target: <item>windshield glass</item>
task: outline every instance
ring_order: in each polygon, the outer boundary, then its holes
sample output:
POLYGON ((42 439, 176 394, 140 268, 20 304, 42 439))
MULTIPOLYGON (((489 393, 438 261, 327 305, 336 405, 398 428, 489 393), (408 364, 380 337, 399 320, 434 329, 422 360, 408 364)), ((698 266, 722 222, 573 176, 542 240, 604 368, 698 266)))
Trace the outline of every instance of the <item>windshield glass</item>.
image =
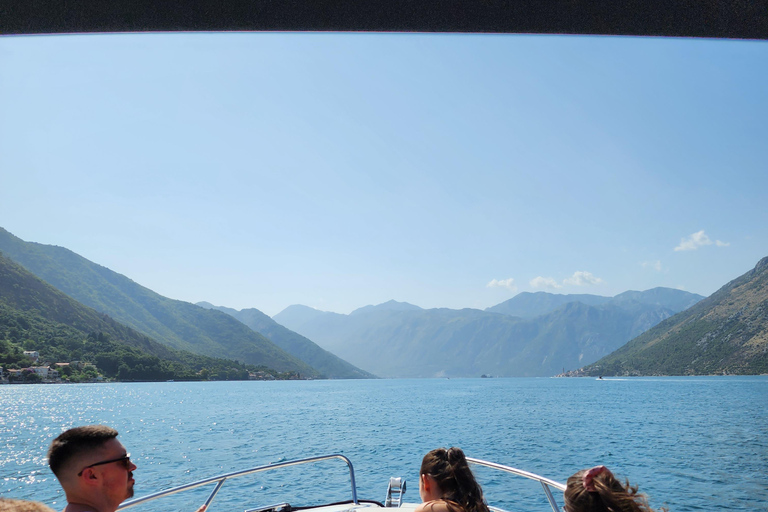
MULTIPOLYGON (((58 350, 66 326, 46 324, 30 335, 43 312, 55 316, 66 301, 61 294, 43 305, 40 282, 27 275, 26 296, 0 282, 27 309, 11 310, 0 301, 0 348, 16 351, 9 381, 45 382, 49 367, 25 367, 38 359, 73 382, 117 380, 115 385, 77 387, 12 395, 7 445, 5 495, 45 500, 61 510, 64 496, 46 466, 44 452, 55 430, 77 422, 113 422, 136 454, 138 495, 257 464, 331 452, 359 454, 365 498, 382 499, 388 476, 410 476, 409 501, 418 501, 418 460, 429 449, 452 442, 478 457, 511 464, 563 481, 579 467, 607 463, 674 510, 765 506, 765 404, 754 397, 764 378, 628 379, 578 379, 541 379, 593 364, 651 327, 708 296, 768 255, 768 43, 724 40, 500 35, 181 33, 0 37, 0 247, 99 312, 94 324, 75 314, 67 352, 58 350), (148 370, 150 358, 108 348, 107 314, 141 332, 118 326, 111 336, 151 348, 151 339, 211 357, 177 377, 148 370), (275 379, 364 378, 363 382, 244 382, 275 379), (368 305, 378 305, 376 323, 357 322, 368 305), (631 290, 646 291, 646 303, 615 297, 631 290), (526 307, 494 309, 526 292, 526 307), (36 243, 66 247, 47 259, 36 243), (252 366, 234 369, 219 363, 228 357, 252 366)), ((243 491, 276 504, 300 486, 313 492, 317 483, 302 472, 290 481, 265 479, 243 491)), ((765 301, 749 290, 722 324, 729 344, 735 316, 751 329, 765 318, 765 301)), ((527 493, 489 476, 483 482, 491 502, 512 510, 532 510, 527 493)), ((651 375, 763 372, 737 363, 722 369, 648 370, 651 375)), ((711 336, 699 327, 692 358, 711 336)), ((759 348, 765 337, 757 329, 745 343, 759 348)), ((202 500, 196 499, 168 509, 195 510, 202 500)), ((537 483, 530 499, 544 500, 537 483)))

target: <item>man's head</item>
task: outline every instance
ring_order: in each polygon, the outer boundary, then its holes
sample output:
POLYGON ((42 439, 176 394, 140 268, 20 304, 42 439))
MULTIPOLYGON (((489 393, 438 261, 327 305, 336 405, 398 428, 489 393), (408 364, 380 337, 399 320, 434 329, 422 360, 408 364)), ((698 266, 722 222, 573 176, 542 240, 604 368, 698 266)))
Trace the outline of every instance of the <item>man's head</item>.
POLYGON ((116 439, 118 432, 110 427, 99 425, 91 425, 71 429, 58 436, 52 443, 48 453, 49 465, 65 490, 68 502, 88 503, 102 510, 114 510, 122 501, 133 496, 134 481, 132 473, 136 468, 122 444, 116 439))

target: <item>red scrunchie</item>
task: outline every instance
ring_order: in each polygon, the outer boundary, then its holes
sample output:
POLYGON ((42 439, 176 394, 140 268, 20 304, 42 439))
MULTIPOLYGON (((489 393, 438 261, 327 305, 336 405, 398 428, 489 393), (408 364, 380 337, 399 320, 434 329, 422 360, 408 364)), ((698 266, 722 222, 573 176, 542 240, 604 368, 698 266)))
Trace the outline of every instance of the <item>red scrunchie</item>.
POLYGON ((582 477, 582 481, 584 489, 588 492, 596 492, 594 485, 593 478, 604 472, 611 473, 606 467, 601 465, 592 468, 586 471, 582 477))

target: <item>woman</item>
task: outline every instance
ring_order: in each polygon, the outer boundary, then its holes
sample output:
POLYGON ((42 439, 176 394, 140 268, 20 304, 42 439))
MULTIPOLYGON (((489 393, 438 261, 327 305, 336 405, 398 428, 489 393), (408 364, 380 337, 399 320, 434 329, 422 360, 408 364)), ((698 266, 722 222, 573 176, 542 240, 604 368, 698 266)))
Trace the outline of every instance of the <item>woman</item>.
POLYGON ((482 490, 471 471, 463 451, 459 448, 454 447, 449 449, 440 448, 431 451, 424 456, 420 471, 419 490, 423 503, 416 508, 415 512, 489 512, 484 500, 482 490))
POLYGON ((624 484, 618 481, 610 471, 604 466, 597 466, 590 469, 581 470, 568 478, 564 496, 566 512, 653 512, 643 494, 639 494, 637 486, 631 486, 628 481, 624 484))

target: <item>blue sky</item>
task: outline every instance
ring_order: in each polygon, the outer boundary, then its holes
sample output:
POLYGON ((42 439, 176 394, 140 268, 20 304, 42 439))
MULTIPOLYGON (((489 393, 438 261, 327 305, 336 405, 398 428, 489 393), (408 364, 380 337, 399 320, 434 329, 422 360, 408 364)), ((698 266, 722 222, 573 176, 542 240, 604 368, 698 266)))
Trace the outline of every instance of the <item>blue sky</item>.
POLYGON ((341 313, 393 299, 426 307, 487 308, 524 291, 609 294, 667 286, 707 295, 747 270, 768 253, 768 42, 633 38, 494 35, 316 34, 255 34, 239 33, 0 37, 0 225, 24 240, 64 246, 166 296, 191 302, 204 301, 239 309, 253 306, 272 316, 293 303, 341 313))

